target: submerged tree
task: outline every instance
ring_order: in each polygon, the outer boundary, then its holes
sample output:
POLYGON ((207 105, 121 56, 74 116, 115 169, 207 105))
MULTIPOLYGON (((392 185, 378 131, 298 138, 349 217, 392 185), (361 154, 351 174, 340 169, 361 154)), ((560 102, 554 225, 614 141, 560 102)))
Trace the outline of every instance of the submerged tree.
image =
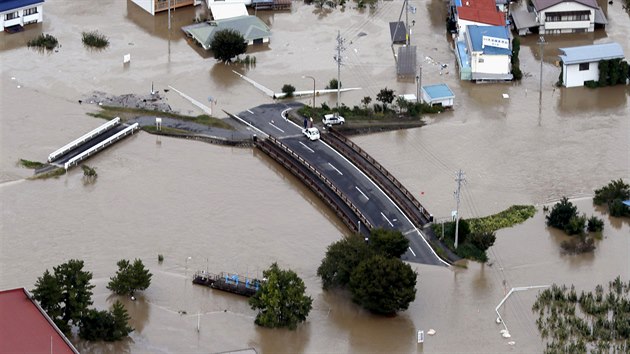
POLYGON ((118 268, 119 268, 114 277, 110 278, 110 281, 106 287, 119 295, 132 295, 139 290, 141 291, 146 289, 150 286, 152 274, 145 267, 141 260, 137 258, 132 264, 127 260, 123 259, 117 262, 118 268))
POLYGON ((283 270, 274 262, 269 268, 262 273, 265 279, 258 291, 250 298, 249 303, 253 310, 258 310, 255 323, 260 326, 273 328, 280 327, 287 327, 290 329, 295 329, 299 323, 304 322, 312 307, 312 298, 305 294, 305 285, 302 279, 298 277, 296 273, 291 270, 283 270))
POLYGON ((546 222, 548 226, 564 230, 566 225, 568 225, 571 219, 578 216, 577 207, 572 204, 566 197, 563 197, 560 202, 556 203, 552 208, 550 214, 546 216, 546 222))
POLYGON ((120 301, 116 301, 113 306, 111 311, 99 311, 91 308, 82 319, 80 324, 79 335, 82 339, 93 341, 97 340, 112 341, 116 341, 128 336, 134 329, 127 324, 130 318, 126 310, 120 301))
POLYGON ((626 216, 630 215, 630 208, 624 205, 622 202, 630 199, 630 185, 624 183, 623 179, 611 181, 609 184, 599 189, 595 189, 595 195, 592 201, 597 205, 602 205, 606 204, 608 206, 611 216, 626 216))
POLYGON ((378 253, 382 254, 388 257, 394 257, 399 258, 406 252, 409 246, 409 241, 399 230, 388 230, 381 228, 375 228, 371 230, 369 242, 370 247, 378 253))
POLYGON ((224 29, 216 32, 210 44, 211 49, 214 55, 214 58, 224 63, 229 62, 235 57, 246 52, 247 50, 247 43, 241 33, 236 30, 230 29, 224 29))
POLYGON ((326 254, 317 270, 317 274, 322 280, 322 286, 325 291, 334 287, 341 287, 345 286, 349 283, 351 274, 358 264, 372 254, 372 251, 363 238, 356 234, 353 234, 328 246, 326 254))
POLYGON ((91 297, 94 286, 90 284, 92 277, 92 273, 83 270, 84 262, 81 260, 72 259, 67 262, 53 268, 52 275, 47 269, 42 277, 38 278, 35 284, 35 288, 32 292, 34 297, 63 333, 69 334, 71 329, 71 325, 77 325, 88 308, 92 303, 91 297))

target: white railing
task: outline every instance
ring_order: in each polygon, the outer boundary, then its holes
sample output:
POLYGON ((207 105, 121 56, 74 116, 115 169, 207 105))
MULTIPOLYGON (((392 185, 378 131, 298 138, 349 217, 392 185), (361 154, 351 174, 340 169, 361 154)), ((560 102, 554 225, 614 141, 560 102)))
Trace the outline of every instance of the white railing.
POLYGON ((64 164, 64 168, 68 171, 68 168, 80 161, 88 157, 92 154, 105 147, 128 134, 129 133, 133 133, 134 129, 138 129, 138 123, 134 123, 134 124, 128 127, 96 145, 78 155, 74 157, 64 164))
POLYGON ((87 133, 62 147, 50 154, 48 158, 48 162, 52 162, 56 158, 62 155, 70 150, 87 141, 93 137, 115 126, 120 123, 120 119, 121 118, 117 117, 112 120, 87 133))

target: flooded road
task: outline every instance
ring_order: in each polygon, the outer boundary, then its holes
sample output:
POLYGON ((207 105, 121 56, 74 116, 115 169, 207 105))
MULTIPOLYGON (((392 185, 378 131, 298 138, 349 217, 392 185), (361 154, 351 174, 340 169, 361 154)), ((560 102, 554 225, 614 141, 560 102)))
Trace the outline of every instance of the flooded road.
MULTIPOLYGON (((42 161, 52 151, 103 122, 85 115, 96 107, 76 101, 92 89, 121 94, 173 86, 205 103, 210 95, 219 100, 214 109, 237 112, 271 100, 231 72, 233 68, 277 91, 287 82, 304 91, 313 86, 302 75, 316 76, 318 89, 337 75, 332 55, 337 28, 348 41, 341 81, 345 87, 363 87, 360 91, 344 93, 341 100, 351 107, 387 86, 399 93, 415 93, 415 81, 396 79, 387 22, 398 20, 400 2, 383 2, 376 11, 322 11, 295 1, 292 12, 260 14, 273 30, 271 45, 256 50, 256 68, 225 67, 202 55, 175 29, 169 37, 166 14, 151 17, 129 1, 105 1, 96 9, 91 2, 47 1, 45 5, 45 24, 16 35, 0 34, 0 87, 2 111, 0 118, 0 288, 31 287, 44 270, 72 258, 85 259, 87 269, 94 273, 94 303, 101 310, 116 300, 105 287, 120 258, 141 258, 154 274, 152 286, 135 302, 125 302, 136 330, 128 341, 112 344, 75 342, 81 352, 217 352, 252 347, 261 353, 349 352, 539 352, 543 349, 530 309, 536 292, 519 293, 509 300, 502 314, 516 344, 512 347, 500 335, 493 310, 510 287, 573 282, 578 289, 590 289, 619 275, 630 278, 630 226, 627 220, 611 219, 591 206, 592 190, 615 178, 630 179, 629 89, 620 87, 597 89, 553 89, 560 70, 554 64, 559 47, 615 40, 630 54, 630 20, 617 2, 609 6, 608 33, 567 38, 549 37, 545 52, 542 103, 539 107, 539 59, 535 36, 523 40, 520 65, 526 76, 521 83, 475 85, 457 80, 455 60, 443 29, 442 1, 409 2, 418 9, 411 39, 424 57, 423 84, 446 82, 456 94, 456 109, 427 119, 427 127, 352 138, 403 182, 437 218, 448 216, 453 206, 454 172, 461 168, 467 175, 461 211, 464 218, 495 213, 513 204, 541 204, 566 196, 576 197, 581 212, 605 218, 604 237, 593 254, 582 256, 560 255, 561 235, 545 228, 542 211, 522 225, 498 232, 488 266, 470 262, 465 270, 412 265, 419 275, 416 300, 396 318, 381 318, 362 311, 339 292, 323 292, 315 273, 328 245, 348 233, 341 223, 303 184, 260 152, 137 134, 89 160, 100 175, 94 184, 85 184, 78 169, 56 180, 26 181, 31 172, 16 165, 18 158, 42 161), (258 275, 274 261, 299 273, 315 303, 307 322, 295 331, 262 329, 253 324, 254 313, 243 298, 191 285, 192 272, 203 269, 258 275), (38 31, 55 34, 62 45, 58 52, 40 54, 23 46, 25 39, 38 31), (97 28, 111 38, 111 47, 102 52, 87 51, 80 42, 80 32, 97 28), (420 346, 415 343, 417 329, 438 331, 420 346), (132 54, 131 66, 123 67, 122 55, 132 54), (448 64, 449 69, 441 73, 434 61, 448 64), (159 252, 165 256, 164 264, 156 262, 159 252)), ((201 10, 192 7, 175 11, 173 27, 188 24, 201 10)), ((197 113, 196 108, 172 92, 166 94, 171 105, 184 113, 197 113)), ((334 95, 317 97, 318 102, 336 103, 334 95)))

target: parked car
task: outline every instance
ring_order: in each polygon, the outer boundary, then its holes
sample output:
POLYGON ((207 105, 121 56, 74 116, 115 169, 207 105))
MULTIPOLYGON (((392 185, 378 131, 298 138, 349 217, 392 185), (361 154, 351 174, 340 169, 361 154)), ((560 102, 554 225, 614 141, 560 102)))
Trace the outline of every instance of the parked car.
POLYGON ((320 138, 320 134, 318 129, 314 127, 310 127, 312 128, 307 128, 302 130, 303 133, 309 140, 314 141, 318 140, 320 138))
POLYGON ((333 114, 325 114, 323 120, 322 120, 324 124, 328 126, 335 125, 342 125, 345 123, 345 119, 341 116, 340 116, 333 114))

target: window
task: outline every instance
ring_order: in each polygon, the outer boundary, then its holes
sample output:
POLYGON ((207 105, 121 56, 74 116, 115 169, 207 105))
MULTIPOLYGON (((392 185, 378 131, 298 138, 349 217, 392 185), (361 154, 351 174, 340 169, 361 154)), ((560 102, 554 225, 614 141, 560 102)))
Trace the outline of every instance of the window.
POLYGON ((564 11, 562 12, 549 12, 545 13, 545 21, 548 22, 577 21, 590 21, 590 11, 564 11))
POLYGON ((478 61, 478 63, 484 63, 484 59, 483 58, 479 58, 478 61))
POLYGON ((29 15, 36 14, 38 13, 37 8, 38 7, 35 7, 31 8, 23 10, 23 16, 27 16, 29 15))
POLYGON ((579 66, 579 71, 588 71, 590 66, 590 63, 580 63, 579 66))
POLYGON ((5 15, 5 21, 11 20, 17 18, 19 18, 19 16, 18 12, 14 12, 5 15))

